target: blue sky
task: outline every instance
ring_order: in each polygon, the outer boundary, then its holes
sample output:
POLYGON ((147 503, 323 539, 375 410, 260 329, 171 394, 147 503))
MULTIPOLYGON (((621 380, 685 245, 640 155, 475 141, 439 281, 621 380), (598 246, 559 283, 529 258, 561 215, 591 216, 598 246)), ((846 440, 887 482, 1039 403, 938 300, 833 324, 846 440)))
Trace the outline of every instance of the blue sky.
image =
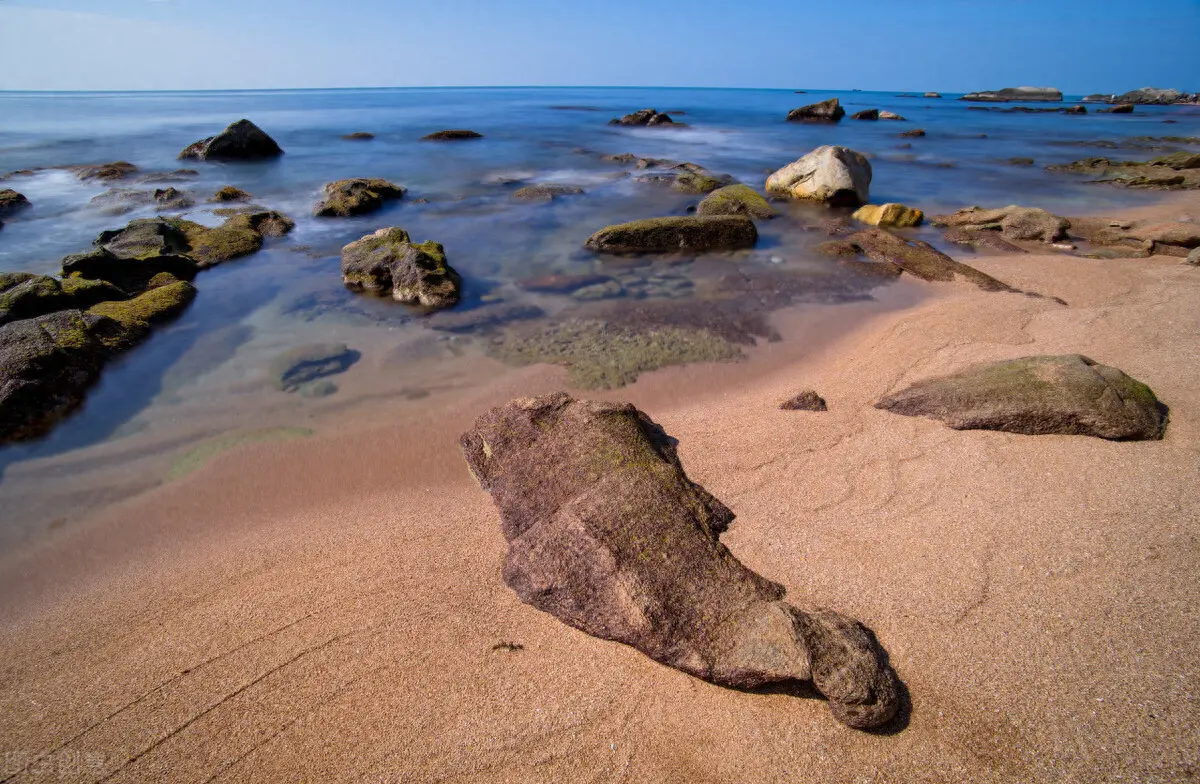
POLYGON ((0 90, 195 89, 466 85, 631 85, 965 91, 1031 84, 1057 87, 1068 93, 1120 91, 1150 85, 1200 91, 1200 0, 933 0, 891 1, 719 0, 267 0, 0 0, 0 90))

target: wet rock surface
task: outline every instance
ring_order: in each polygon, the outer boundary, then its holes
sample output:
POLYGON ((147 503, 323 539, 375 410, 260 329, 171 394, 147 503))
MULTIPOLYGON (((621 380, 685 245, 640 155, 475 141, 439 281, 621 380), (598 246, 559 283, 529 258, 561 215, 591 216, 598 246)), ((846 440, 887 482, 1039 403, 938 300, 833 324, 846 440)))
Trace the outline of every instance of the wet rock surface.
POLYGON ((183 150, 179 155, 179 159, 189 159, 223 161, 247 161, 269 159, 282 155, 283 151, 273 138, 249 120, 241 119, 231 124, 223 131, 215 136, 198 141, 183 150))
POLYGON ((799 609, 784 602, 785 589, 744 567, 718 540, 734 519, 734 513, 685 475, 673 442, 660 427, 632 405, 579 401, 561 393, 540 398, 519 399, 482 415, 460 441, 471 472, 496 503, 508 548, 503 569, 504 582, 525 602, 592 636, 628 644, 655 660, 717 684, 743 689, 809 679, 826 698, 835 717, 851 727, 870 728, 889 722, 899 707, 899 684, 873 637, 857 622, 824 608, 799 609))
POLYGON ((770 175, 765 186, 768 194, 779 197, 823 202, 835 206, 858 206, 869 201, 869 189, 872 177, 871 164, 864 155, 845 147, 826 145, 814 150, 770 175))
POLYGON ((824 101, 791 110, 786 118, 788 122, 828 123, 835 123, 841 120, 845 115, 845 111, 838 98, 831 98, 824 101))
POLYGON ((1166 425, 1166 412, 1150 388, 1119 370, 1079 355, 1029 357, 975 366, 954 374, 918 382, 877 402, 876 407, 908 416, 923 416, 938 419, 955 429, 986 429, 1033 435, 1053 434, 1086 435, 1115 440, 1161 439, 1166 425))
POLYGON ((461 292, 461 277, 447 264, 443 246, 433 241, 418 244, 412 243, 407 232, 397 227, 388 227, 380 230, 344 247, 342 251, 342 272, 344 284, 349 288, 391 297, 397 301, 433 309, 449 307, 457 303, 461 292))
POLYGON ((402 199, 406 193, 406 189, 383 179, 373 178, 353 178, 328 183, 324 188, 325 198, 314 207, 314 215, 320 217, 346 217, 371 213, 380 210, 385 202, 402 199))
POLYGON ((778 211, 759 193, 749 186, 742 184, 735 184, 722 187, 708 194, 697 207, 696 214, 701 216, 710 215, 743 215, 758 219, 768 219, 778 215, 778 211))
POLYGON ((653 127, 657 126, 678 126, 683 125, 674 121, 669 114, 663 113, 651 108, 647 108, 610 120, 609 125, 653 127))
POLYGON ((759 237, 753 222, 747 216, 717 216, 688 216, 645 219, 607 227, 596 232, 585 242, 585 247, 596 252, 617 254, 722 251, 753 247, 759 237))

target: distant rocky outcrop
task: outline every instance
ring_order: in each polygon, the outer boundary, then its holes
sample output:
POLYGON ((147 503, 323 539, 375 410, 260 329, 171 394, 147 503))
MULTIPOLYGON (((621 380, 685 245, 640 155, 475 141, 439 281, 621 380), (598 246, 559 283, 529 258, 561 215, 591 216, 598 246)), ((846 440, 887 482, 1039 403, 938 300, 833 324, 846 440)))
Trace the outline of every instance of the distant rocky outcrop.
POLYGON ((965 94, 960 100, 983 102, 1033 101, 1054 102, 1062 101, 1063 95, 1060 90, 1048 87, 1015 87, 992 91, 984 91, 965 94))
POLYGON ((462 277, 447 263, 443 245, 433 241, 417 244, 412 243, 407 232, 397 227, 382 228, 344 247, 342 251, 342 272, 344 284, 349 288, 391 297, 397 301, 433 309, 450 307, 457 303, 461 294, 462 277))
POLYGON ((759 235, 753 221, 743 215, 712 215, 652 218, 605 227, 589 237, 584 246, 596 252, 617 254, 725 251, 754 247, 759 235))
POLYGON ((928 99, 938 99, 942 98, 942 94, 935 92, 927 92, 922 96, 928 99))
POLYGON ((876 120, 880 119, 880 111, 877 109, 865 109, 851 115, 851 119, 856 120, 876 120))
POLYGON ((241 119, 231 124, 221 133, 194 143, 183 150, 178 157, 182 159, 189 159, 223 161, 244 161, 268 159, 282 155, 283 151, 274 139, 249 120, 241 119))
POLYGON ((1164 155, 1149 161, 1118 161, 1103 157, 1086 158, 1067 164, 1056 164, 1047 166, 1046 171, 1085 174, 1095 177, 1089 182, 1104 183, 1139 189, 1178 190, 1200 190, 1200 169, 1193 165, 1194 155, 1190 153, 1164 155))
POLYGON ((669 114, 663 113, 651 108, 647 108, 610 120, 609 125, 653 127, 660 126, 681 125, 673 120, 669 114))
POLYGON ((369 141, 375 139, 375 134, 368 132, 355 132, 353 133, 346 134, 341 137, 343 140, 360 141, 369 141))
POLYGON ((655 660, 720 685, 746 689, 806 679, 828 698, 833 715, 848 726, 866 729, 889 722, 900 706, 900 685, 871 635, 858 623, 829 609, 798 609, 784 602, 785 589, 744 567, 718 540, 735 515, 683 472, 673 440, 653 421, 630 404, 579 401, 560 393, 539 398, 518 399, 482 415, 460 441, 470 472, 495 501, 508 548, 503 567, 503 580, 523 601, 590 635, 630 645, 655 660))
POLYGON ((838 98, 831 98, 824 101, 794 109, 787 116, 787 121, 793 122, 837 123, 845 116, 845 111, 838 98))
POLYGON ((872 172, 870 163, 864 155, 844 147, 826 145, 816 149, 772 174, 766 181, 766 190, 769 195, 787 198, 819 201, 838 206, 857 206, 868 202, 872 172))
POLYGON ((1120 94, 1094 94, 1084 97, 1084 102, 1099 102, 1115 104, 1152 105, 1167 105, 1185 103, 1200 103, 1200 93, 1187 93, 1174 89, 1169 89, 1146 87, 1120 94))
POLYGON ((922 381, 878 401, 876 407, 908 416, 935 417, 955 429, 987 429, 1031 435, 1057 434, 1085 435, 1114 440, 1161 440, 1166 426, 1165 410, 1149 387, 1116 369, 1079 355, 1029 357, 975 366, 951 375, 922 381))
POLYGON ((402 199, 407 190, 384 179, 353 178, 329 183, 324 187, 325 198, 315 206, 314 215, 320 217, 345 217, 365 214, 379 210, 385 202, 402 199))

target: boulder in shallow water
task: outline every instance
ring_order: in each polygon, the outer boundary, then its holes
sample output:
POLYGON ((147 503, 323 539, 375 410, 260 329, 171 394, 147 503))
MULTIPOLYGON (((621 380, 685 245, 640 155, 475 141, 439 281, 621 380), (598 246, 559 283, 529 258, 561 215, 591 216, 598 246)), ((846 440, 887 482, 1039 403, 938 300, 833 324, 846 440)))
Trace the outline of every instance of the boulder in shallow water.
POLYGON ((579 195, 584 193, 584 189, 579 187, 552 183, 540 183, 522 187, 513 193, 513 197, 519 200, 537 202, 549 202, 560 196, 573 195, 579 195))
POLYGON ((421 140, 426 141, 461 141, 478 139, 483 138, 483 134, 467 129, 450 129, 431 133, 423 136, 421 140))
POLYGON ((109 351, 97 335, 104 326, 102 317, 84 314, 77 310, 64 310, 32 318, 11 322, 0 326, 0 443, 39 437, 80 404, 86 390, 98 376, 109 351))
POLYGON ((609 121, 609 125, 636 126, 646 127, 679 125, 668 114, 659 112, 656 109, 643 109, 609 121))
POLYGON ((700 203, 697 208, 697 215, 745 215, 752 218, 767 219, 774 217, 779 214, 763 196, 749 186, 742 184, 734 184, 722 187, 709 193, 700 203))
POLYGON ((921 225, 924 216, 921 210, 896 203, 888 203, 881 205, 864 205, 852 214, 855 219, 871 225, 893 227, 911 227, 921 225))
POLYGON ((180 153, 179 159, 187 159, 230 161, 243 161, 269 159, 282 155, 283 151, 274 139, 249 120, 243 118, 233 123, 218 135, 191 144, 180 153))
POLYGON ((878 119, 885 120, 900 121, 904 121, 907 119, 896 113, 884 110, 881 110, 878 115, 878 119))
POLYGON ((462 278, 447 263, 442 245, 432 241, 413 245, 407 232, 397 227, 389 226, 344 247, 342 251, 343 282, 348 288, 389 296, 398 301, 431 309, 450 307, 459 302, 462 278))
POLYGON ((1166 424, 1165 410, 1149 387, 1118 370, 1080 355, 1035 356, 975 366, 951 375, 920 381, 877 402, 876 407, 907 416, 923 416, 938 419, 955 429, 986 429, 1033 435, 1051 434, 1086 435, 1115 440, 1149 440, 1162 438, 1166 424))
POLYGON ((29 200, 22 194, 13 189, 0 189, 0 216, 12 213, 21 208, 29 206, 29 200))
POLYGON ((743 216, 715 216, 688 216, 645 219, 606 227, 595 233, 586 241, 585 246, 592 251, 612 254, 727 251, 754 247, 759 236, 752 220, 743 216))
POLYGON ((862 110, 851 115, 851 119, 856 120, 876 120, 880 119, 880 111, 877 109, 865 109, 867 110, 862 110))
POLYGON ((889 722, 899 707, 899 684, 869 632, 855 621, 825 608, 798 609, 784 601, 785 589, 743 566, 718 539, 734 519, 733 512, 684 474, 673 440, 654 422, 630 404, 582 401, 561 394, 519 399, 482 415, 460 441, 469 469, 496 504, 508 548, 502 572, 505 582, 523 601, 588 634, 632 646, 654 660, 721 685, 745 689, 808 679, 827 697, 834 717, 851 727, 870 728, 889 722))
POLYGON ((869 188, 872 177, 871 165, 864 155, 844 147, 826 145, 816 149, 772 174, 766 181, 766 191, 773 196, 824 202, 836 206, 858 206, 869 201, 869 188))
POLYGON ((354 178, 328 183, 324 188, 325 198, 315 206, 314 215, 320 217, 345 217, 365 214, 379 210, 386 201, 398 200, 404 197, 406 189, 383 179, 354 178))
POLYGON ((113 285, 104 281, 69 278, 62 280, 47 276, 19 272, 15 273, 0 273, 0 324, 31 318, 62 310, 84 310, 102 301, 126 299, 128 295, 113 285))
POLYGON ((248 201, 252 198, 250 194, 243 190, 234 186, 224 186, 215 192, 209 201, 218 203, 244 201, 248 201))
POLYGON ((801 122, 834 123, 839 121, 845 116, 845 111, 838 98, 831 98, 821 102, 794 109, 787 116, 787 122, 801 122))
POLYGON ((1132 114, 1135 109, 1134 104, 1123 104, 1104 109, 1098 110, 1098 113, 1114 114, 1132 114))
POLYGON ((94 180, 110 181, 115 180, 123 180, 138 171, 138 166, 125 161, 119 161, 100 165, 85 165, 68 167, 69 170, 75 172, 78 178, 85 181, 94 180))

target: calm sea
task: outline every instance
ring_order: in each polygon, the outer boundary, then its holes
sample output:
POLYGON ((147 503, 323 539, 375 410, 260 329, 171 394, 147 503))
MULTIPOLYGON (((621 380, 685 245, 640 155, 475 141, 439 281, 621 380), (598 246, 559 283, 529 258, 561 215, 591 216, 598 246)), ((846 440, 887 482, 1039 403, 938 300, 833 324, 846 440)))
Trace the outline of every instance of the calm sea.
MULTIPOLYGON (((462 311, 495 301, 536 306, 553 318, 581 305, 570 297, 528 293, 513 282, 548 273, 592 273, 625 267, 583 251, 586 236, 609 223, 658 215, 684 214, 699 198, 637 181, 602 155, 627 152, 696 163, 760 188, 767 174, 821 144, 843 144, 872 157, 872 202, 898 201, 932 213, 971 205, 1035 204, 1065 215, 1150 203, 1156 195, 1092 185, 1041 167, 1093 155, 1137 158, 1153 153, 1097 150, 1076 142, 1199 133, 1197 107, 1139 107, 1134 115, 1013 114, 971 110, 951 94, 940 100, 857 91, 588 88, 463 89, 64 94, 0 93, 0 172, 38 168, 37 174, 2 183, 23 192, 34 206, 10 218, 0 234, 0 271, 57 272, 62 255, 86 250, 99 232, 154 213, 149 206, 117 217, 90 202, 107 188, 55 167, 126 160, 148 173, 195 167, 199 176, 174 185, 196 198, 189 219, 216 224, 205 199, 222 185, 235 185, 253 194, 255 203, 292 215, 298 226, 288 237, 269 239, 263 251, 200 274, 198 299, 183 316, 107 368, 84 407, 40 441, 0 448, 0 543, 14 540, 13 534, 154 484, 170 460, 201 442, 248 426, 301 427, 317 413, 395 396, 419 399, 449 388, 484 382, 469 363, 489 336, 437 332, 398 304, 363 299, 340 286, 339 250, 344 245, 382 226, 402 226, 418 241, 438 240, 467 283, 462 311), (360 362, 337 379, 342 391, 318 401, 276 391, 267 374, 271 359, 292 347, 317 342, 344 342, 363 353, 360 362), (178 162, 179 150, 245 116, 277 139, 287 155, 270 163, 232 164, 178 162), (408 188, 408 196, 367 217, 333 220, 310 217, 323 183, 347 177, 382 177, 408 188), (899 112, 908 122, 844 120, 836 126, 787 124, 788 109, 838 96, 849 113, 871 107, 899 112), (608 126, 608 119, 645 107, 676 113, 687 129, 630 129, 608 126), (587 192, 540 205, 512 198, 517 186, 540 181, 579 186, 587 192), (421 135, 446 128, 472 128, 486 138, 464 143, 422 144, 421 135), (373 142, 342 141, 341 135, 363 131, 375 134, 373 142), (925 128, 925 138, 898 138, 901 130, 925 128), (1034 167, 1007 164, 1012 157, 1033 158, 1034 167)), ((761 270, 788 276, 791 301, 862 300, 879 284, 850 281, 840 267, 810 251, 823 237, 810 229, 826 212, 818 208, 792 207, 783 217, 761 224, 762 241, 752 253, 649 267, 650 293, 703 313, 714 275, 761 270), (813 296, 795 295, 811 279, 813 296)), ((939 234, 925 228, 913 233, 936 243, 939 234)), ((156 188, 127 181, 118 187, 156 188)))

